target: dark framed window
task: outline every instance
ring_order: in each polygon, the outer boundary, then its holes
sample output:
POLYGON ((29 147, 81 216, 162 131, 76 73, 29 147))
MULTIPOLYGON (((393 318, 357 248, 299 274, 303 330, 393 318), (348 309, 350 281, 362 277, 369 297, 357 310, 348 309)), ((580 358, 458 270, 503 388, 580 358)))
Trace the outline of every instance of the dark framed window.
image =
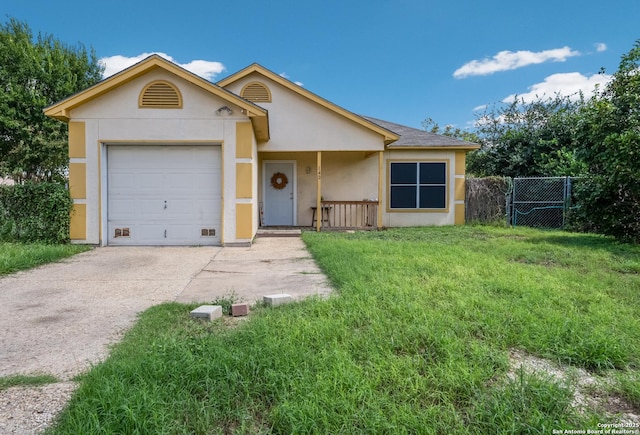
POLYGON ((447 162, 390 162, 390 209, 447 209, 447 162))

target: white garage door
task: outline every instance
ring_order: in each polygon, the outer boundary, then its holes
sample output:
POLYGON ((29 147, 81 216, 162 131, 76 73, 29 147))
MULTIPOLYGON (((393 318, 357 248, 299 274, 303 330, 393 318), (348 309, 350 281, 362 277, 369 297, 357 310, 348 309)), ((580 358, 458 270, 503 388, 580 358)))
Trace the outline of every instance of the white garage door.
POLYGON ((221 171, 219 146, 111 146, 107 149, 108 195, 108 245, 220 245, 221 203, 221 171))

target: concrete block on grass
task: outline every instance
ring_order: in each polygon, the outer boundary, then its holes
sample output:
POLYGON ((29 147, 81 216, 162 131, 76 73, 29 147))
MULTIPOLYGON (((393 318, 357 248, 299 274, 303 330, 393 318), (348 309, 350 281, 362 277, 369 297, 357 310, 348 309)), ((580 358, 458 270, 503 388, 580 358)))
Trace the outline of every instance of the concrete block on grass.
POLYGON ((272 295, 265 295, 263 298, 264 303, 268 306, 277 306, 292 302, 292 296, 288 294, 274 294, 272 295))
POLYGON ((238 303, 236 304, 232 304, 231 307, 231 315, 234 317, 240 316, 244 316, 248 315, 249 311, 249 305, 246 303, 238 303))
POLYGON ((221 317, 222 317, 222 307, 218 305, 203 305, 195 309, 190 312, 191 317, 209 321, 212 321, 221 317))

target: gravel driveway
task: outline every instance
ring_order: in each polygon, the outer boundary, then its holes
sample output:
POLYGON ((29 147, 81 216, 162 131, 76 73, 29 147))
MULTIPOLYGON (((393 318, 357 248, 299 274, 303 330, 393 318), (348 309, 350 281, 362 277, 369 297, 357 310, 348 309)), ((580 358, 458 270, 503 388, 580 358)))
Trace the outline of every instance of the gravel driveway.
POLYGON ((64 405, 73 392, 75 376, 107 357, 109 349, 135 321, 137 314, 151 306, 168 301, 211 301, 232 291, 242 300, 249 302, 259 299, 260 294, 281 293, 291 289, 294 296, 301 297, 307 294, 326 294, 331 290, 299 238, 260 239, 250 248, 190 247, 113 247, 99 248, 56 263, 0 278, 0 376, 20 374, 51 374, 61 379, 62 383, 36 388, 11 388, 0 392, 0 433, 38 433, 64 405))

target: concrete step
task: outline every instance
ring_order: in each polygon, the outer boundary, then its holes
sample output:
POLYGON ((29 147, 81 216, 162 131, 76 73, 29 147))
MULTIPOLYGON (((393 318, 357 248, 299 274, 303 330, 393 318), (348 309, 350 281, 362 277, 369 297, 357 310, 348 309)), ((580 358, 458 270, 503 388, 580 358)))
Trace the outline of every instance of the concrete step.
POLYGON ((203 305, 191 311, 190 314, 192 318, 203 319, 203 320, 212 321, 218 318, 222 317, 222 307, 218 305, 203 305))
POLYGON ((288 294, 274 294, 272 295, 265 295, 263 298, 264 303, 268 306, 272 306, 273 307, 285 304, 292 302, 292 296, 288 294))
POLYGON ((273 228, 275 229, 267 228, 262 228, 257 231, 256 237, 300 237, 302 230, 294 228, 285 229, 273 228))

